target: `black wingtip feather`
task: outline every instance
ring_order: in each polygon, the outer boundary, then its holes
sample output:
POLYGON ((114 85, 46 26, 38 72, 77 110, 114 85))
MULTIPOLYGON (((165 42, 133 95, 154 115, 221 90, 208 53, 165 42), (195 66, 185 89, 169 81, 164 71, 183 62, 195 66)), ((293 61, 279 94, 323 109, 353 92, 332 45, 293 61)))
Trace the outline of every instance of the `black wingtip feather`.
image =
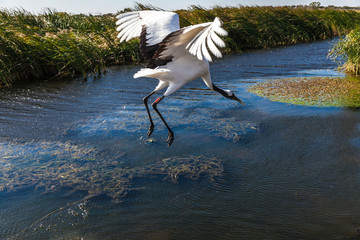
POLYGON ((140 52, 142 56, 144 61, 147 62, 146 68, 151 68, 153 69, 159 66, 163 66, 172 61, 173 57, 174 56, 165 56, 167 57, 162 56, 162 54, 167 48, 170 44, 173 39, 173 38, 178 37, 181 33, 182 35, 183 30, 179 30, 171 33, 167 36, 164 39, 161 43, 153 45, 147 45, 147 31, 146 26, 142 26, 142 31, 140 37, 140 52))
POLYGON ((142 29, 140 36, 140 52, 145 62, 150 62, 159 46, 157 45, 159 44, 148 46, 147 43, 147 39, 146 34, 147 36, 146 27, 147 26, 143 26, 142 29))

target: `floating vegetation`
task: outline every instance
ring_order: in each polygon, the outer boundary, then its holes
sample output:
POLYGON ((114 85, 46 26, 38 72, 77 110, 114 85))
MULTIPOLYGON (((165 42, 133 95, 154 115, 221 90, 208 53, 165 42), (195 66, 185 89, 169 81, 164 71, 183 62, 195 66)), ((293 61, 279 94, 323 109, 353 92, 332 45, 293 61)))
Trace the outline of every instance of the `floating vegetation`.
MULTIPOLYGON (((222 117, 215 111, 210 111, 205 108, 197 108, 189 113, 184 113, 180 108, 176 107, 167 109, 166 112, 167 119, 170 125, 175 126, 185 126, 191 129, 196 129, 200 128, 208 130, 212 132, 217 136, 222 137, 235 143, 247 134, 258 130, 258 124, 259 123, 239 120, 233 117, 222 117)), ((102 115, 95 119, 92 119, 85 123, 79 123, 74 130, 79 131, 83 134, 98 134, 97 131, 104 131, 108 133, 112 131, 138 132, 142 132, 146 133, 149 123, 147 114, 145 110, 146 109, 129 107, 128 108, 115 111, 110 114, 102 115)), ((165 129, 163 125, 158 118, 156 114, 152 114, 155 120, 156 127, 161 127, 165 129)))
POLYGON ((34 142, 22 144, 4 143, 0 144, 0 150, 4 156, 0 162, 0 190, 14 191, 19 187, 27 185, 35 186, 35 189, 47 192, 56 192, 63 188, 70 188, 76 191, 84 191, 88 193, 88 196, 96 196, 101 194, 105 194, 111 197, 116 201, 120 200, 130 191, 135 190, 133 183, 134 179, 142 178, 155 175, 160 175, 176 183, 181 177, 195 179, 202 177, 212 180, 216 177, 221 175, 223 171, 222 161, 216 158, 201 156, 175 157, 168 158, 154 162, 147 166, 137 167, 131 168, 123 165, 122 160, 122 156, 104 157, 97 149, 78 145, 74 145, 70 143, 48 142, 36 143, 34 142))
POLYGON ((279 79, 257 84, 249 88, 249 91, 258 95, 269 99, 272 101, 288 103, 300 105, 305 105, 323 107, 360 107, 360 80, 356 78, 326 77, 313 77, 311 78, 301 78, 279 79))

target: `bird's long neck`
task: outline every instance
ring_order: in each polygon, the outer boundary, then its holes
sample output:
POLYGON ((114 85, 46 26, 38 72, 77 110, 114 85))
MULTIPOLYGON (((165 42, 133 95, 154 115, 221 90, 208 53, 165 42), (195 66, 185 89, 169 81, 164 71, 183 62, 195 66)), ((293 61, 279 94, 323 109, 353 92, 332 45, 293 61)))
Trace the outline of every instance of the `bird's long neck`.
POLYGON ((222 95, 227 98, 229 98, 229 97, 228 93, 223 90, 224 89, 219 88, 213 84, 212 84, 214 92, 215 91, 216 91, 222 95))

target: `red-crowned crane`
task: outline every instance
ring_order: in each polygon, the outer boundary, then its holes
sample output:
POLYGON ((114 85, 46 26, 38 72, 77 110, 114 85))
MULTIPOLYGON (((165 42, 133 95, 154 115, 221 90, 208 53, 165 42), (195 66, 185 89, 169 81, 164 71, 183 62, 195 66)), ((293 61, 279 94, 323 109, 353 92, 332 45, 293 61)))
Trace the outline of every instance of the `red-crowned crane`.
POLYGON ((212 82, 209 69, 209 64, 212 60, 211 54, 219 58, 223 56, 217 47, 225 47, 225 43, 218 35, 226 37, 227 33, 222 27, 222 22, 216 17, 214 21, 186 27, 180 29, 179 24, 179 17, 175 12, 157 11, 150 10, 125 13, 118 15, 117 26, 118 36, 120 42, 127 41, 136 37, 140 37, 140 51, 144 60, 148 65, 134 74, 134 78, 146 77, 158 79, 159 83, 153 91, 143 99, 150 121, 150 126, 147 134, 149 138, 154 129, 154 125, 147 102, 150 97, 161 89, 167 88, 163 95, 153 102, 152 106, 168 129, 168 138, 166 142, 170 146, 174 140, 174 136, 173 132, 157 108, 157 104, 163 99, 176 91, 182 87, 187 83, 201 77, 207 86, 211 89, 218 92, 225 97, 239 102, 245 104, 229 90, 221 89, 215 86, 212 82))

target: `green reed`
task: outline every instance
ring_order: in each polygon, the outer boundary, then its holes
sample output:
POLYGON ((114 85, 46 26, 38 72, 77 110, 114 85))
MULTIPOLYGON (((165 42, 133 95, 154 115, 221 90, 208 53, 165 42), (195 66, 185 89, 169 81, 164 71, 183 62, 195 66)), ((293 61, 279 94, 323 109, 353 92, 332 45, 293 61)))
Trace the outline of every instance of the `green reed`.
POLYGON ((105 66, 111 64, 116 64, 128 62, 136 62, 140 60, 136 41, 125 44, 120 44, 116 41, 115 22, 115 16, 109 15, 96 16, 90 15, 72 15, 65 13, 54 12, 47 10, 44 14, 38 15, 33 15, 23 10, 11 11, 13 12, 5 11, 0 12, 0 80, 4 85, 8 85, 16 81, 22 80, 45 79, 72 77, 82 75, 85 79, 89 72, 100 74, 105 70, 105 66))
POLYGON ((351 75, 360 76, 360 27, 358 27, 350 32, 350 33, 343 38, 332 48, 330 52, 330 56, 336 60, 339 60, 341 66, 340 69, 343 69, 347 73, 351 75))
POLYGON ((360 13, 355 11, 347 10, 324 9, 305 7, 228 7, 224 8, 220 7, 215 7, 209 10, 200 7, 194 6, 189 10, 181 10, 177 12, 182 16, 182 23, 194 24, 207 21, 211 21, 215 16, 219 16, 224 23, 224 27, 229 33, 227 40, 228 46, 227 53, 249 48, 266 48, 301 43, 329 38, 347 33, 356 25, 360 25, 360 13))
MULTIPOLYGON (((90 73, 101 74, 107 65, 140 62, 141 58, 138 49, 138 40, 120 44, 116 37, 115 14, 97 15, 88 15, 80 14, 76 15, 48 10, 41 14, 37 15, 21 10, 8 11, 3 9, 0 13, 0 86, 10 85, 15 82, 22 81, 58 79, 79 76, 85 77, 90 73)), ((178 10, 181 26, 185 26, 213 20, 215 16, 219 16, 224 22, 225 29, 230 33, 226 38, 227 48, 223 51, 227 53, 237 52, 249 48, 265 48, 311 41, 332 37, 347 33, 356 25, 360 24, 360 13, 349 10, 321 9, 304 7, 216 7, 209 9, 194 6, 187 10, 178 10)), ((139 5, 134 9, 126 9, 123 11, 154 9, 152 6, 139 5)))

